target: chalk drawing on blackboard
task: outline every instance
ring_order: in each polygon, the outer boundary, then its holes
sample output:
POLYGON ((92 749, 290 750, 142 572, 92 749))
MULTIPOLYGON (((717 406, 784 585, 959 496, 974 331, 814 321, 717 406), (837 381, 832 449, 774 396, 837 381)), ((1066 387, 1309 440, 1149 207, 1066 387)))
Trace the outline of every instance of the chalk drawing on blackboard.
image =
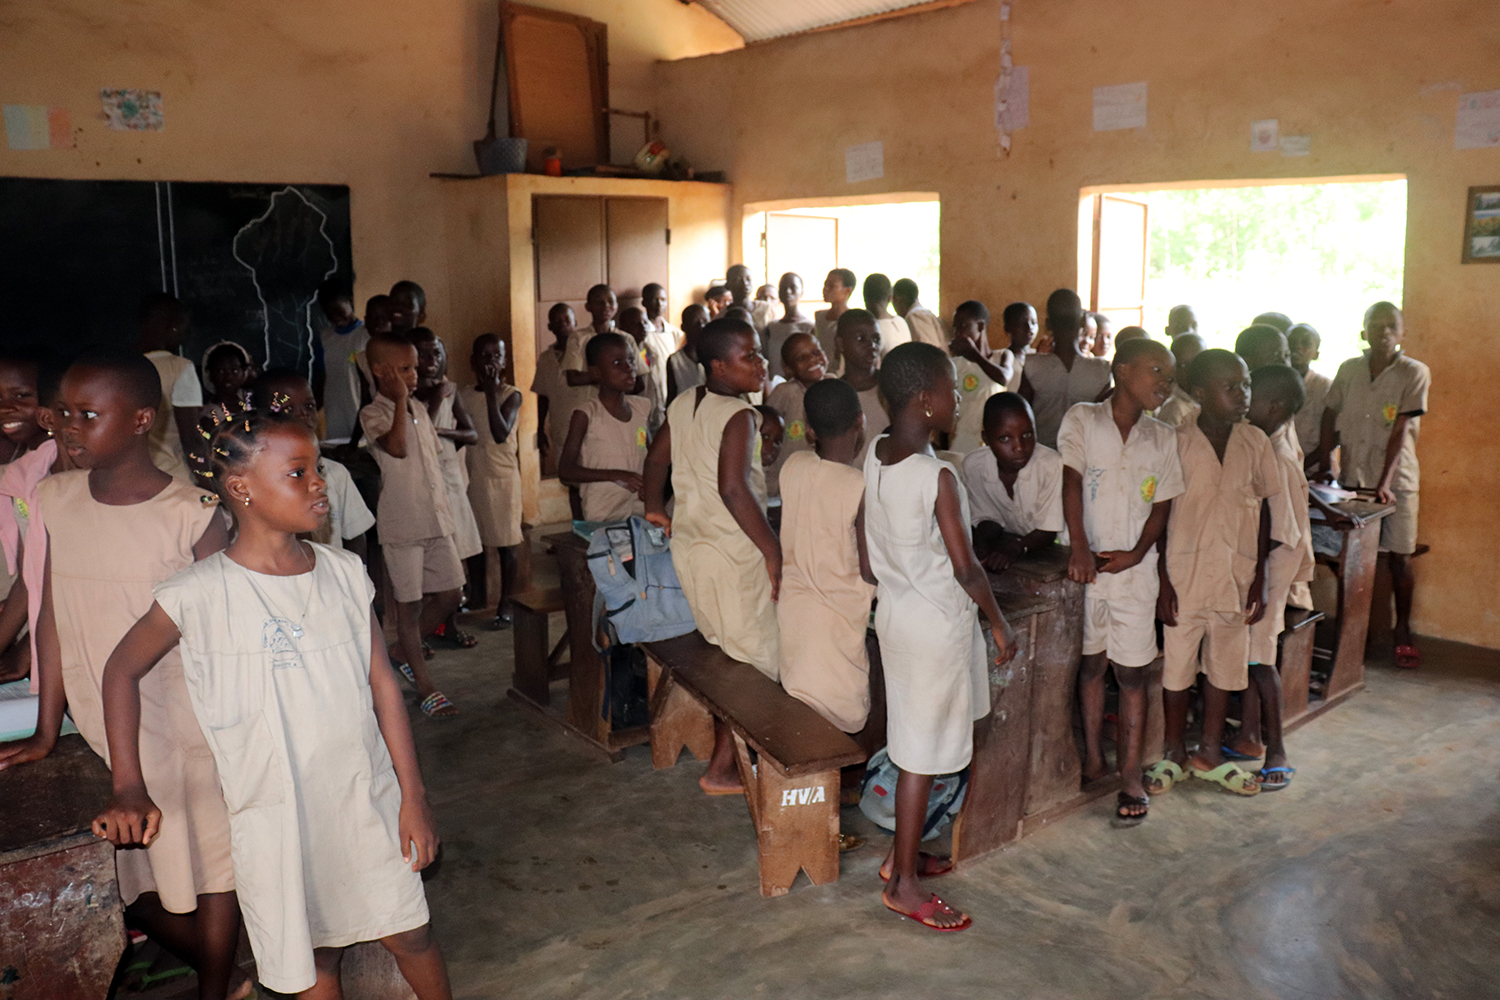
POLYGON ((233 240, 233 257, 249 271, 262 308, 266 358, 275 358, 289 352, 311 351, 315 334, 312 312, 316 299, 316 287, 339 270, 334 243, 326 231, 327 216, 294 187, 288 186, 272 195, 267 210, 241 228, 233 240), (316 281, 309 283, 308 276, 320 273, 316 281))

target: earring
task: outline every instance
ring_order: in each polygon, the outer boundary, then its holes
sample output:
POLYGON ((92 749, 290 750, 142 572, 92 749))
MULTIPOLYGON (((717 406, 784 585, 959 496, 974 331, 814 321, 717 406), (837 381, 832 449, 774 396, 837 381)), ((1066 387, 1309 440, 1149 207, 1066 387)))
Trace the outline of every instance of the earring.
POLYGON ((930 408, 926 408, 924 412, 926 417, 931 418, 933 414, 930 408))
POLYGON ((248 507, 251 503, 251 499, 248 495, 243 498, 243 504, 248 507))

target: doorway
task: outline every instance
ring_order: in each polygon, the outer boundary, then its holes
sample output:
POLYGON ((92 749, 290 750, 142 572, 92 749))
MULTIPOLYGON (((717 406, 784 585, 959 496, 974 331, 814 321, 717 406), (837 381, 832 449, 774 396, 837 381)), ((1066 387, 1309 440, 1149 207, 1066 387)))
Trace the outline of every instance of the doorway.
POLYGON ((1314 369, 1332 376, 1341 361, 1362 351, 1359 335, 1365 308, 1382 299, 1401 304, 1407 204, 1405 177, 1384 176, 1093 188, 1081 192, 1079 227, 1080 290, 1090 308, 1112 318, 1116 330, 1128 325, 1143 325, 1154 337, 1163 338, 1169 309, 1180 302, 1192 305, 1207 346, 1232 349, 1236 335, 1258 314, 1274 310, 1318 329, 1323 345, 1314 369))

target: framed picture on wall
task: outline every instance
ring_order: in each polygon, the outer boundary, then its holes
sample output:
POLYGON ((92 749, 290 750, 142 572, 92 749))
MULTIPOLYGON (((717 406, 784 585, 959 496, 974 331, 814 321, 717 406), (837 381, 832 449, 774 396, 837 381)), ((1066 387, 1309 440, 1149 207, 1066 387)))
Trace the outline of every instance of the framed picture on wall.
POLYGON ((1472 187, 1468 188, 1462 258, 1462 263, 1500 263, 1500 185, 1472 187))

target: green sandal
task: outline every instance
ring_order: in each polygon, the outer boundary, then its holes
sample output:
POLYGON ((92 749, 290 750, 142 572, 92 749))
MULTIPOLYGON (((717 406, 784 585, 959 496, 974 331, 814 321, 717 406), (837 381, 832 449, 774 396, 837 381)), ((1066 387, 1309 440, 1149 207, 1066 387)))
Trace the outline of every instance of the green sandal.
POLYGON ((1175 784, 1185 780, 1186 776, 1181 766, 1169 759, 1164 759, 1155 763, 1145 770, 1143 775, 1147 794, 1151 796, 1163 794, 1171 789, 1175 784))
POLYGON ((1253 796, 1261 792, 1261 786, 1252 773, 1244 770, 1234 763, 1227 761, 1213 769, 1205 771, 1191 766, 1192 777, 1210 782, 1218 785, 1226 791, 1243 796, 1253 796))

